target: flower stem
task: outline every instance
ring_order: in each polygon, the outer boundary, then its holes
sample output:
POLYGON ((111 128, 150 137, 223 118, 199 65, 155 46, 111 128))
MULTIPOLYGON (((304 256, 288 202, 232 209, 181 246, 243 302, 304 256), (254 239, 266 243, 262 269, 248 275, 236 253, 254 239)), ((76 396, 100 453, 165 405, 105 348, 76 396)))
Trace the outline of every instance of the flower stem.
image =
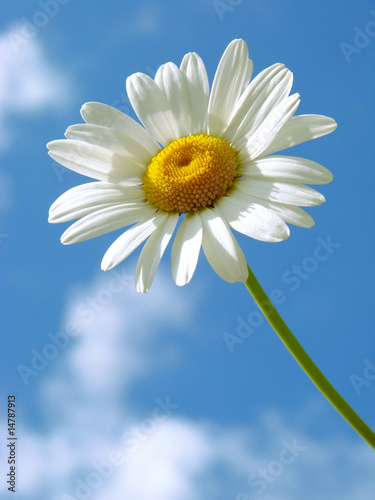
POLYGON ((342 397, 330 383, 309 356, 295 337, 281 317, 273 305, 249 267, 249 275, 245 284, 250 293, 270 324, 293 356, 309 377, 328 400, 366 442, 375 449, 375 434, 342 397))

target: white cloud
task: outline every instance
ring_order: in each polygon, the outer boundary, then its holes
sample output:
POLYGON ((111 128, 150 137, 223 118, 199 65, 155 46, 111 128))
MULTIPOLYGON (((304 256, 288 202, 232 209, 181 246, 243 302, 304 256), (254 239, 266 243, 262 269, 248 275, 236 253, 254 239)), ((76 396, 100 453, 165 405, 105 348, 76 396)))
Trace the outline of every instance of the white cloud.
POLYGON ((120 491, 124 498, 143 500, 149 499, 158 500, 169 500, 203 498, 200 494, 199 488, 194 479, 211 463, 213 450, 205 436, 196 425, 178 418, 172 417, 167 421, 159 424, 135 452, 125 451, 126 462, 124 466, 118 469, 109 483, 108 488, 104 487, 95 494, 94 500, 104 500, 109 497, 116 498, 120 491))
POLYGON ((134 33, 138 35, 152 35, 160 31, 161 24, 160 21, 160 14, 158 6, 153 3, 141 6, 140 7, 140 11, 136 15, 132 21, 131 25, 130 25, 134 33))
POLYGON ((132 275, 127 273, 125 265, 108 273, 104 273, 88 287, 76 291, 68 306, 66 323, 74 323, 80 332, 75 348, 70 354, 67 364, 75 379, 80 382, 80 387, 88 393, 93 390, 95 394, 106 392, 116 395, 118 390, 123 394, 128 385, 134 383, 135 378, 140 377, 168 358, 168 351, 160 352, 160 348, 155 347, 156 351, 151 353, 148 348, 156 340, 158 329, 166 325, 170 327, 179 325, 182 330, 187 327, 192 306, 190 302, 181 300, 161 273, 155 288, 147 295, 140 295, 135 292, 132 275), (166 307, 167 302, 170 306, 166 307))
POLYGON ((11 141, 12 133, 9 129, 9 119, 15 116, 24 117, 34 113, 39 113, 49 109, 57 110, 62 109, 70 95, 70 88, 69 81, 55 65, 48 61, 42 47, 36 38, 30 38, 16 51, 11 37, 15 37, 21 27, 15 26, 0 34, 0 149, 6 148, 11 141))
MULTIPOLYGON (((184 290, 182 294, 176 294, 170 277, 167 283, 161 271, 148 295, 140 295, 135 290, 132 275, 127 274, 125 265, 107 273, 101 273, 99 278, 88 286, 75 288, 67 304, 66 316, 59 331, 66 331, 69 325, 73 325, 79 333, 71 338, 65 336, 69 343, 53 361, 55 370, 54 376, 44 380, 41 389, 43 395, 41 399, 47 402, 46 413, 50 413, 50 406, 56 408, 57 418, 65 425, 82 425, 87 436, 100 432, 104 421, 112 431, 108 435, 113 436, 135 417, 133 408, 128 405, 128 416, 124 416, 123 405, 128 398, 128 393, 140 379, 151 376, 153 371, 162 370, 177 363, 181 354, 178 350, 162 347, 158 343, 161 332, 173 329, 183 332, 189 325, 189 320, 195 303, 200 297, 191 298, 189 290, 184 290)), ((54 368, 48 365, 49 372, 54 368)))
POLYGON ((156 3, 141 3, 139 2, 134 12, 123 19, 121 16, 117 25, 113 26, 110 36, 102 43, 107 43, 107 51, 113 46, 118 46, 127 41, 133 43, 135 38, 154 37, 161 33, 165 26, 165 18, 162 17, 160 9, 156 3))
POLYGON ((121 268, 117 275, 109 272, 87 287, 76 289, 68 304, 64 325, 75 323, 80 332, 49 368, 50 377, 39 378, 45 433, 33 431, 27 421, 20 422, 18 427, 22 442, 22 473, 20 468, 18 494, 20 500, 48 499, 55 500, 125 498, 129 500, 190 500, 194 498, 209 500, 287 500, 299 498, 341 500, 371 500, 375 488, 374 459, 368 446, 360 442, 338 441, 334 438, 317 441, 296 422, 290 422, 279 412, 266 412, 248 425, 225 427, 217 421, 188 418, 183 414, 183 393, 179 402, 162 393, 151 404, 151 410, 139 411, 132 395, 137 382, 176 360, 167 356, 158 341, 164 330, 186 326, 200 297, 190 295, 189 288, 177 293, 174 284, 160 273, 148 296, 136 294, 131 280, 121 268), (265 469, 267 476, 262 478, 265 469))

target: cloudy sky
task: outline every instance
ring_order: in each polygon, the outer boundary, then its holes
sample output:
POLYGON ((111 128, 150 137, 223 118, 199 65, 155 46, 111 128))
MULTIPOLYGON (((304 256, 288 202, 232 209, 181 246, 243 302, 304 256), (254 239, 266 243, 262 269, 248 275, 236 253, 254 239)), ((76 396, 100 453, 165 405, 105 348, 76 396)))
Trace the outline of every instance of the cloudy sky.
POLYGON ((58 241, 65 227, 47 224, 48 207, 61 193, 88 180, 61 167, 47 156, 45 143, 62 137, 68 125, 82 122, 78 111, 84 102, 99 100, 135 117, 125 91, 125 78, 138 70, 153 77, 159 65, 170 60, 179 64, 185 53, 195 50, 204 60, 211 81, 224 48, 234 37, 247 40, 255 74, 275 62, 285 63, 294 73, 293 91, 302 94, 298 114, 313 113, 335 117, 339 127, 332 135, 295 147, 291 154, 320 162, 334 173, 334 182, 321 188, 328 202, 309 211, 317 223, 310 231, 292 226, 289 240, 273 245, 238 237, 250 265, 268 294, 279 289, 279 311, 316 363, 364 420, 374 429, 375 345, 373 324, 374 110, 375 1, 322 2, 233 0, 177 2, 134 2, 54 0, 22 1, 4 3, 0 18, 0 246, 2 269, 2 352, 0 396, 0 498, 8 499, 7 397, 16 394, 17 475, 16 498, 23 500, 68 500, 122 498, 130 500, 270 500, 373 499, 375 459, 372 451, 329 405, 296 364, 262 317, 242 284, 231 285, 219 279, 202 256, 192 283, 180 289, 174 285, 170 270, 170 254, 167 249, 149 294, 138 295, 132 282, 139 250, 113 271, 100 272, 100 259, 117 234, 65 247, 58 241), (317 262, 315 254, 324 251, 327 258, 317 262))

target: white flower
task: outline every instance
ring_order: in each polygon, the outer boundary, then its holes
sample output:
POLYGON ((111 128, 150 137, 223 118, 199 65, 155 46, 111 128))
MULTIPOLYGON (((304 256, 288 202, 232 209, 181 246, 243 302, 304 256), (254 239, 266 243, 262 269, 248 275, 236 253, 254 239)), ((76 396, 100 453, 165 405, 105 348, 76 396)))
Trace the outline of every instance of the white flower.
POLYGON ((109 270, 118 264, 147 239, 139 257, 135 273, 136 289, 141 292, 148 292, 162 256, 182 215, 172 248, 172 275, 178 286, 189 282, 195 271, 201 246, 208 261, 219 276, 228 282, 246 281, 248 272, 246 260, 229 227, 255 239, 270 242, 284 241, 289 235, 288 223, 309 228, 314 224, 313 219, 298 206, 314 206, 326 201, 322 195, 304 184, 323 184, 332 181, 332 174, 318 163, 298 157, 273 155, 278 151, 332 132, 337 126, 333 119, 318 115, 293 116, 299 104, 299 94, 289 95, 292 85, 292 74, 283 64, 276 64, 264 70, 251 83, 252 66, 244 40, 233 40, 226 49, 218 66, 210 93, 205 66, 197 53, 186 54, 179 68, 171 62, 160 67, 154 79, 138 72, 127 79, 127 92, 135 111, 144 127, 116 109, 99 103, 86 103, 80 112, 86 123, 68 127, 65 139, 48 143, 51 157, 68 168, 98 181, 74 187, 57 199, 50 209, 49 222, 62 222, 79 219, 66 230, 61 239, 64 244, 77 243, 126 226, 133 225, 116 239, 104 256, 101 269, 109 270))

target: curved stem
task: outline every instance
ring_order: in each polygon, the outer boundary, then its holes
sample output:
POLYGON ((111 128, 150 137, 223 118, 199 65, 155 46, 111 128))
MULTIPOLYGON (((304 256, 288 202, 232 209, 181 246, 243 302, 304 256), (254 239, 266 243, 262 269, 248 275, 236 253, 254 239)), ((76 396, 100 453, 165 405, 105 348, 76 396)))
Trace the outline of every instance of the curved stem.
POLYGON ((275 308, 254 275, 249 267, 249 275, 245 285, 270 324, 296 360, 310 378, 327 399, 369 445, 375 448, 375 434, 342 397, 330 383, 312 360, 292 333, 275 308))

